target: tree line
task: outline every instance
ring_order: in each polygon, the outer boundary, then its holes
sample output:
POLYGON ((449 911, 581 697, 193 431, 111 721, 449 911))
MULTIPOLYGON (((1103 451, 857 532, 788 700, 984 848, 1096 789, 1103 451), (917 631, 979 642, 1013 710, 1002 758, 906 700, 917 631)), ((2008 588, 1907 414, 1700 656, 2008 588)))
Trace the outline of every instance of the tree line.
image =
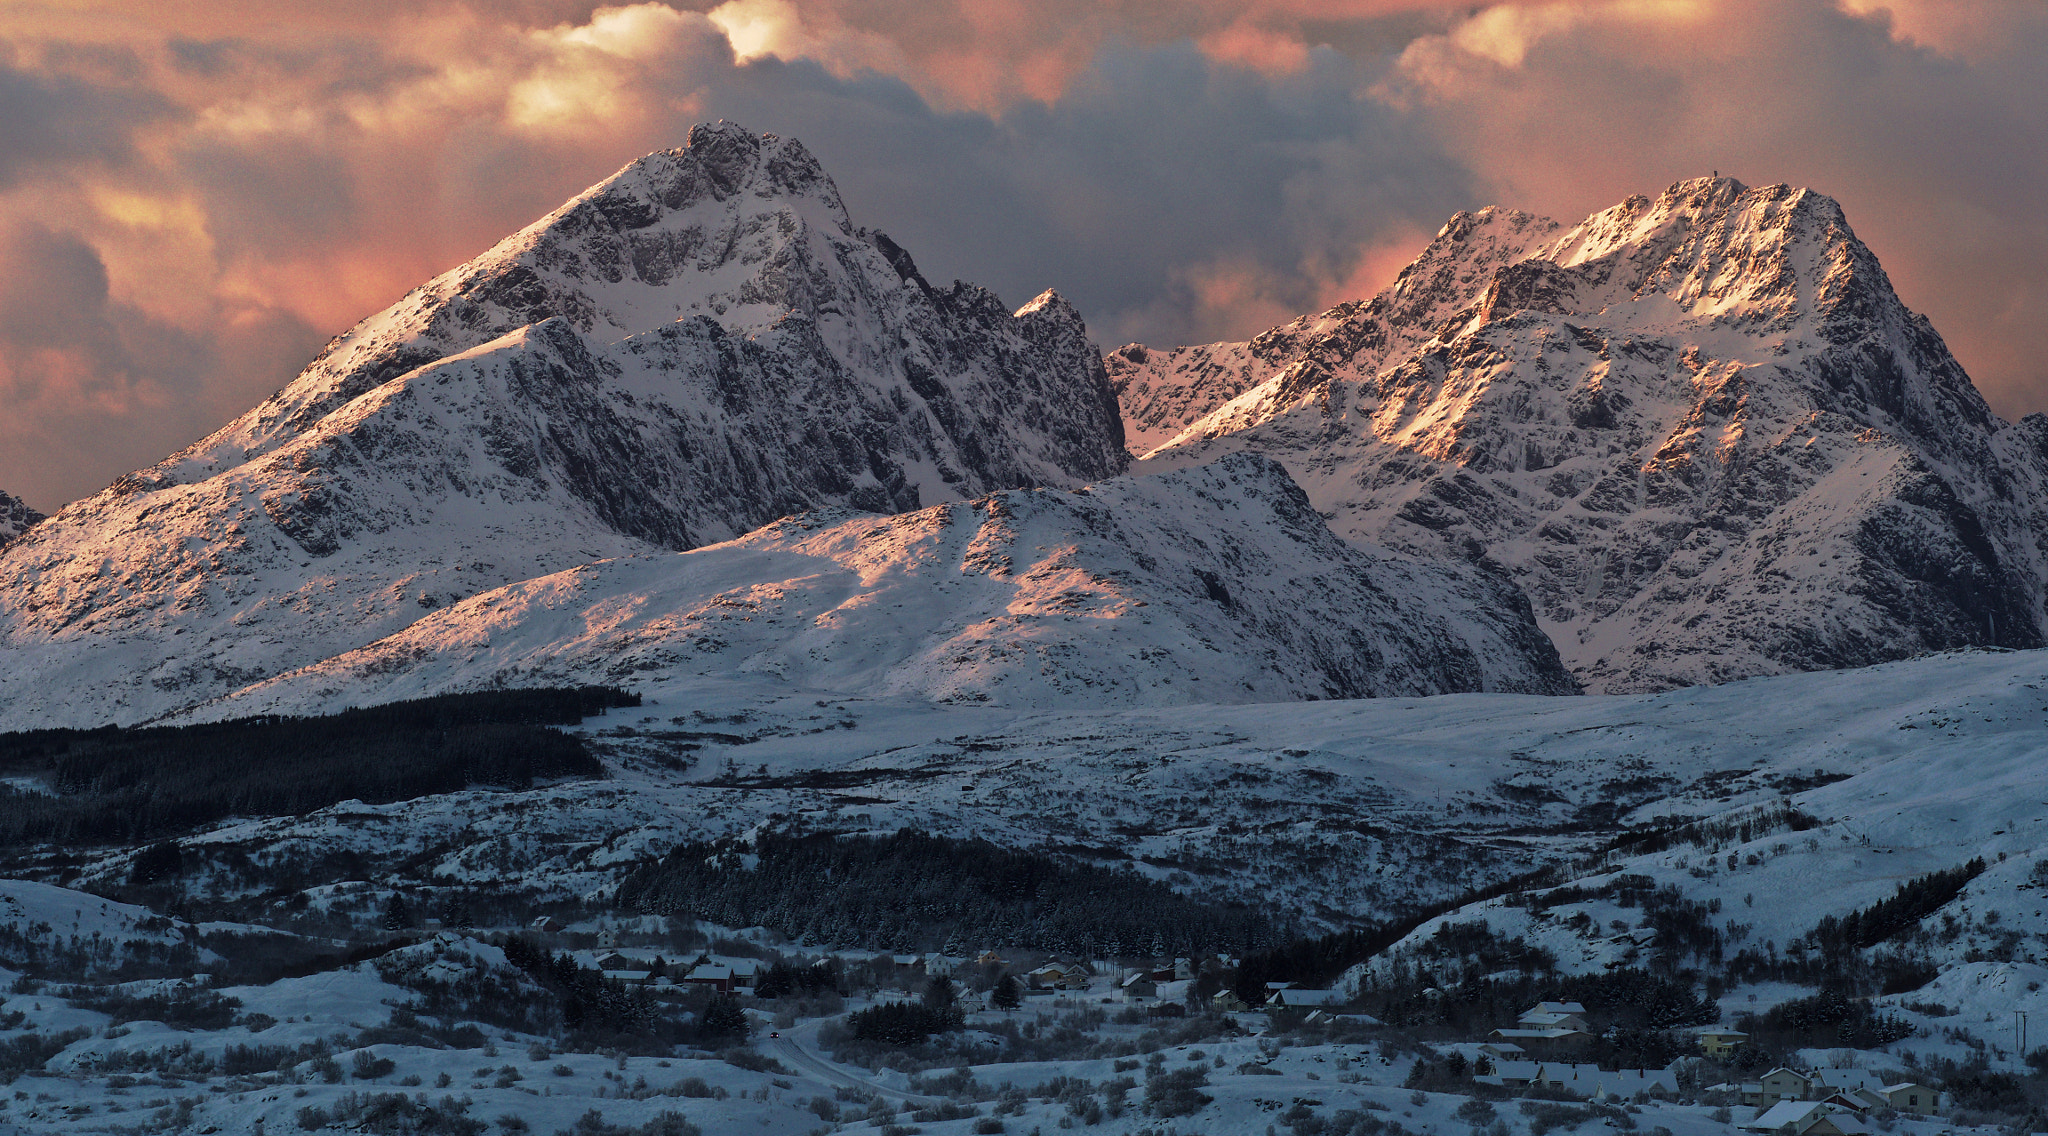
POLYGON ((612 688, 584 687, 494 691, 447 695, 315 717, 264 716, 178 727, 59 729, 0 734, 0 776, 32 778, 49 785, 54 794, 0 785, 0 849, 33 844, 137 844, 196 829, 232 816, 298 816, 350 798, 381 804, 478 786, 528 787, 538 778, 603 776, 603 768, 578 739, 553 728, 614 707, 637 706, 640 696, 612 688))
POLYGON ((1127 869, 1111 869, 1035 851, 1006 849, 986 841, 950 838, 907 828, 891 835, 765 834, 752 841, 689 842, 625 879, 616 900, 626 910, 688 917, 733 927, 765 925, 791 938, 879 950, 939 950, 958 955, 982 948, 1024 948, 1103 957, 1251 950, 1280 941, 1283 933, 1264 913, 1246 906, 1199 902, 1127 869))
POLYGON ((1983 858, 1974 858, 1961 866, 1920 876, 1898 886, 1893 895, 1867 908, 1856 909, 1841 917, 1825 916, 1806 938, 1826 956, 1832 957, 1875 946, 1905 935, 1927 917, 1957 898, 1968 883, 1987 868, 1983 858))

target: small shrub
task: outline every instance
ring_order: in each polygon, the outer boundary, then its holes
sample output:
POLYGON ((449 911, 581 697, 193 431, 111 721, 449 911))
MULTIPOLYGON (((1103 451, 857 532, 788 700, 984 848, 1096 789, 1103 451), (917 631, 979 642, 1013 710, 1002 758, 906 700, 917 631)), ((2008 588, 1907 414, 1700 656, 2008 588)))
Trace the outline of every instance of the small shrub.
POLYGON ((1146 1083, 1145 1110, 1150 1115, 1166 1118, 1189 1115, 1199 1111, 1214 1099, 1199 1089, 1207 1083, 1206 1071, 1200 1067, 1185 1067, 1149 1077, 1146 1083))
POLYGON ((378 1057, 372 1050, 357 1050, 352 1057, 352 1072, 356 1080, 376 1080, 393 1072, 396 1064, 391 1058, 378 1057))
POLYGON ((720 1059, 733 1066, 753 1072, 786 1073, 789 1071, 773 1058, 754 1050, 742 1047, 732 1047, 719 1053, 720 1059))

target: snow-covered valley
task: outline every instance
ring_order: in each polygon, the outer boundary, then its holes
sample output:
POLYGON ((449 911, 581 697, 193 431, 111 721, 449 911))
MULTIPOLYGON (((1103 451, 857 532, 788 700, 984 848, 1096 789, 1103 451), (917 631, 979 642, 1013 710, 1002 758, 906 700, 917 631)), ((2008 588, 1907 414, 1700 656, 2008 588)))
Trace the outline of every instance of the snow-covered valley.
MULTIPOLYGON (((1777 677, 1652 695, 1561 697, 1492 695, 1069 711, 791 690, 767 676, 678 678, 581 727, 611 775, 517 792, 478 790, 376 806, 351 801, 304 817, 233 822, 181 840, 185 895, 245 922, 186 925, 47 885, 13 884, 18 923, 46 924, 54 937, 202 942, 267 923, 304 934, 304 901, 267 895, 246 864, 342 865, 329 880, 302 880, 312 908, 372 926, 395 894, 418 912, 511 882, 581 913, 546 939, 569 945, 646 922, 606 903, 624 875, 682 841, 785 830, 890 832, 902 827, 1068 851, 1168 882, 1188 895, 1270 904, 1311 932, 1418 909, 1442 909, 1383 960, 1426 946, 1441 926, 1483 920, 1496 932, 1551 952, 1562 975, 1657 965, 1632 910, 1593 894, 1537 909, 1508 896, 1447 908, 1460 895, 1547 867, 1530 888, 1596 891, 1601 880, 1639 874, 1718 911, 1711 921, 1748 944, 1787 948, 1822 918, 1873 904, 1905 881, 1982 857, 1988 867, 1926 927, 1934 982, 1884 1002, 1928 1032, 1863 1055, 1875 1068, 1969 1052, 1973 1037, 1997 1068, 2015 1068, 2010 1013, 2039 1001, 2048 923, 2037 910, 2039 838, 2048 820, 2048 654, 1969 651, 1862 670, 1777 677), (1749 818, 1753 830, 1635 854, 1614 838, 1667 827, 1681 817, 1702 831, 1749 818), (90 926, 63 898, 103 911, 90 926)), ((295 1046, 368 1029, 420 994, 379 977, 388 960, 219 992, 280 1026, 106 1026, 107 1015, 66 1009, 55 988, 25 980, 2 1012, 21 1007, 33 1032, 92 1028, 25 1084, 54 1090, 30 1130, 91 1131, 150 1090, 107 1054, 176 1051, 200 1097, 191 1116, 230 1129, 292 1123, 297 1111, 450 1071, 480 1116, 498 1108, 564 1126, 593 1106, 621 1124, 676 1110, 709 1132, 737 1122, 812 1131, 814 1095, 869 1115, 848 1075, 884 1094, 911 1089, 901 1076, 827 1064, 834 1076, 793 1058, 756 1074, 714 1059, 549 1057, 572 1073, 543 1075, 516 1055, 550 1038, 488 1028, 498 1059, 366 1034, 397 1074, 225 1076, 189 1055, 254 1044, 295 1046), (728 1100, 657 1094, 692 1075, 728 1088, 728 1100), (499 1085, 506 1062, 524 1075, 499 1085)), ((1202 1091, 1216 1101, 1178 1122, 1178 1131, 1236 1132, 1259 1100, 1315 1099, 1321 1116, 1369 1099, 1426 1117, 1461 1100, 1432 1092, 1407 1105, 1415 1056, 1399 1031, 1346 1034, 1351 1043, 1251 1015, 1223 1017, 1233 1032, 1165 1051, 1176 1062, 1192 1047, 1227 1058, 1202 1091), (1357 1084, 1309 1086, 1233 1070, 1248 1062, 1275 1065, 1288 1077, 1358 1072, 1357 1084)), ((1003 1085, 1115 1078, 1096 1056, 1020 1063, 972 1060, 977 1090, 951 1093, 986 1118, 1003 1085)), ((135 877, 132 852, 23 868, 72 887, 118 888, 135 877)), ((409 952, 452 957, 455 975, 511 928, 454 924, 409 952)), ((1719 996, 1728 1020, 1800 994, 1782 981, 1730 982, 1719 996)), ((1714 1131, 1711 1106, 1648 1106, 1666 1128, 1714 1131)), ((1090 1026, 1091 1046, 1186 1025, 1140 1016, 1136 1027, 1090 1026)), ((649 948, 673 958, 694 924, 669 918, 649 948)), ((1340 977, 1340 991, 1388 983, 1384 960, 1340 977)), ((813 958, 830 943, 792 943, 758 930, 754 941, 813 958)), ((1042 1106, 1027 1100, 1018 1117, 1066 1115, 1055 1083, 1042 1106)), ((1112 1133, 1157 1123, 1135 1099, 1112 1133)), ((758 999, 764 1032, 796 1002, 758 999)), ((972 941, 961 966, 985 948, 1027 960, 1028 950, 972 941)), ((919 1128, 971 1132, 967 1118, 919 1128)))

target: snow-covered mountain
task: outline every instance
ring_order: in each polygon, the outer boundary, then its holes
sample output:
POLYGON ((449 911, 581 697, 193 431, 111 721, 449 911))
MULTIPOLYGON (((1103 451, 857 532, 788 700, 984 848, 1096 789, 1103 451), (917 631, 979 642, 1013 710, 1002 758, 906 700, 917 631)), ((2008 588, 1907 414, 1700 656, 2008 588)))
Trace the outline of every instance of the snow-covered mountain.
POLYGON ((1962 645, 2040 646, 2048 568, 2048 417, 2005 424, 1990 411, 1927 320, 1907 310, 1834 201, 1809 190, 1701 178, 1629 200, 1571 227, 1501 208, 1456 216, 1386 291, 1242 342, 1162 351, 1127 345, 1109 358, 1132 438, 1155 439, 1181 421, 1192 423, 1150 452, 1146 468, 1172 468, 1247 449, 1284 462, 1341 536, 1413 550, 1496 560, 1523 585, 1569 666, 1592 690, 1649 690, 1768 673, 1851 666, 1962 645))
POLYGON ((1112 479, 1077 491, 1013 490, 891 517, 834 510, 789 517, 735 541, 692 551, 604 561, 483 593, 366 647, 263 683, 206 713, 329 712, 342 706, 501 686, 600 683, 659 686, 685 676, 762 675, 795 690, 1024 707, 1143 706, 1422 695, 1461 691, 1575 693, 1575 685, 1510 580, 1465 565, 1360 549, 1335 538, 1282 468, 1264 457, 1241 455, 1164 477, 1112 479))
POLYGON ((1127 462, 1113 395, 1078 313, 1050 291, 1014 313, 973 284, 934 288, 887 236, 854 228, 831 181, 799 143, 722 124, 693 129, 688 146, 640 159, 468 264, 436 278, 337 339, 288 387, 215 435, 68 508, 7 547, 0 570, 0 634, 11 660, 0 676, 0 721, 18 725, 143 720, 391 635, 430 610, 491 588, 596 560, 722 542, 789 513, 830 505, 893 513, 1015 486, 1075 486, 1122 471, 1127 462))
POLYGON ((9 543, 29 527, 45 519, 44 515, 32 509, 22 500, 0 490, 0 546, 9 543))

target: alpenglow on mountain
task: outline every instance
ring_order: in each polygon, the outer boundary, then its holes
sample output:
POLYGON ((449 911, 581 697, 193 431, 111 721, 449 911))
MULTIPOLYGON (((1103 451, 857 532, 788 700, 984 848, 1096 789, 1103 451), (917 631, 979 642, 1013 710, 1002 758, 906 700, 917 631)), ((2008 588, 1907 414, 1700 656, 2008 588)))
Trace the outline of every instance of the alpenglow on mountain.
POLYGON ((1231 455, 1214 464, 1157 477, 1111 479, 1076 491, 1012 490, 890 517, 835 509, 789 517, 732 542, 686 552, 615 559, 496 589, 425 617, 395 636, 256 686, 207 714, 303 713, 506 685, 670 684, 690 678, 766 678, 801 690, 1013 707, 1144 706, 1426 695, 1470 690, 1565 695, 1578 691, 1511 580, 1458 563, 1366 551, 1335 538, 1279 464, 1255 455, 1231 455))
POLYGON ((1133 344, 1109 353, 1108 366, 1144 468, 1174 468, 1249 449, 1281 460, 1342 537, 1423 553, 1492 559, 1514 575, 1568 664, 1591 691, 1640 691, 1781 672, 1855 666, 1963 645, 2041 646, 2048 567, 2048 417, 2005 424, 1992 413, 1927 320, 1907 310, 1835 201, 1809 190, 1699 178, 1615 206, 1571 227, 1504 208, 1458 214, 1381 294, 1276 328, 1250 341, 1161 350, 1133 344))
MULTIPOLYGON (((205 440, 38 524, 0 554, 1 727, 130 723, 186 713, 290 675, 358 674, 363 690, 329 690, 338 705, 363 704, 460 628, 435 616, 486 594, 513 597, 542 627, 486 621, 499 641, 563 655, 555 666, 453 668, 449 690, 598 672, 633 683, 605 653, 625 640, 555 642, 556 612, 518 597, 562 594, 561 580, 608 580, 614 606, 694 602, 692 565, 745 563, 792 588, 824 620, 871 590, 851 561, 729 552, 672 565, 661 555, 727 542, 790 515, 834 509, 928 517, 919 511, 1021 489, 1071 490, 1119 474, 1129 464, 1116 400, 1078 312, 1050 291, 1013 312, 974 284, 933 287, 892 240, 853 226, 832 182, 799 143, 722 124, 693 130, 688 146, 642 158, 466 265, 438 277, 338 338, 280 393, 205 440), (838 582, 802 584, 802 563, 838 582)), ((1166 530, 1115 513, 1154 508, 1144 493, 1105 490, 1073 518, 1085 526, 1044 555, 1074 561, 1075 588, 1028 602, 1087 606, 1091 586, 1128 591, 1133 611, 1158 602, 1166 640, 1133 631, 1127 647, 1102 656, 1100 622, 1020 638, 1053 643, 1041 679, 1085 699, 1158 701, 1131 685, 1185 666, 1209 677, 1217 700, 1574 688, 1514 586, 1499 573, 1338 546, 1278 467, 1260 463, 1239 500, 1181 508, 1166 530), (1143 531, 1198 552, 1177 558, 1117 538, 1143 531), (1206 578, 1196 606, 1174 615, 1182 594, 1206 578), (1407 623, 1391 614, 1395 601, 1432 616, 1407 623)), ((919 612, 951 609, 947 588, 974 564, 911 547, 892 597, 919 612)), ((1021 690, 1001 662, 945 664, 952 677, 887 682, 937 698, 957 689, 1021 690)), ((953 643, 953 656, 1002 651, 914 621, 875 649, 901 663, 953 643)), ((845 521, 846 530, 892 541, 928 522, 845 521)), ((712 658, 707 638, 676 632, 678 658, 712 658)), ((746 637, 746 658, 775 656, 763 624, 746 637)), ((1007 617, 967 606, 956 614, 973 625, 1007 617)))
POLYGON ((693 129, 687 146, 640 159, 469 263, 437 277, 336 339, 281 392, 202 442, 63 510, 6 548, 0 594, 0 638, 11 650, 0 680, 0 721, 44 724, 142 720, 370 642, 474 593, 602 558, 717 543, 791 513, 831 505, 894 513, 1016 486, 1072 487, 1121 472, 1127 463, 1115 401, 1078 313, 1049 291, 1014 313, 974 284, 931 285, 887 236, 854 227, 833 183, 800 143, 723 124, 693 129))

